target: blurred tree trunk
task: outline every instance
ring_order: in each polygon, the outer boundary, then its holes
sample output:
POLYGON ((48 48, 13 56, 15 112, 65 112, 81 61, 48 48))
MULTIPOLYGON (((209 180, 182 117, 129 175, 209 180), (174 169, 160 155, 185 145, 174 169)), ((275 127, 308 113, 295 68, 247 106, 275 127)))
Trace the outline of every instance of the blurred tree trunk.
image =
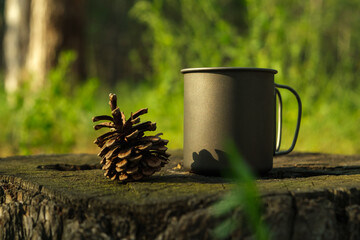
POLYGON ((28 14, 27 20, 23 21, 24 15, 19 16, 20 20, 13 23, 10 17, 6 18, 8 40, 5 41, 4 48, 7 52, 6 63, 7 68, 6 89, 8 93, 16 91, 21 85, 20 83, 21 79, 28 81, 31 89, 37 89, 42 87, 46 81, 46 77, 50 69, 56 66, 59 55, 63 50, 71 50, 75 51, 77 55, 77 59, 73 66, 72 72, 75 79, 85 79, 84 53, 85 0, 7 0, 6 15, 12 17, 14 11, 21 11, 13 9, 20 8, 28 14), (19 42, 27 48, 18 48, 19 42), (15 65, 13 59, 19 59, 15 65), (11 72, 22 72, 17 74, 11 72), (21 30, 25 27, 26 31, 21 30))
POLYGON ((32 0, 31 9, 29 44, 29 48, 26 63, 26 70, 32 79, 32 88, 42 87, 46 78, 46 76, 50 69, 56 66, 59 55, 62 50, 74 50, 77 54, 77 59, 74 65, 73 71, 78 79, 85 78, 84 59, 84 28, 85 6, 84 0, 32 0))
POLYGON ((28 22, 29 22, 30 6, 31 0, 7 0, 5 3, 5 12, 6 30, 4 38, 4 58, 7 70, 5 76, 5 88, 7 92, 11 93, 17 90, 21 84, 22 74, 22 70, 24 66, 25 62, 25 57, 27 52, 29 27, 28 22))

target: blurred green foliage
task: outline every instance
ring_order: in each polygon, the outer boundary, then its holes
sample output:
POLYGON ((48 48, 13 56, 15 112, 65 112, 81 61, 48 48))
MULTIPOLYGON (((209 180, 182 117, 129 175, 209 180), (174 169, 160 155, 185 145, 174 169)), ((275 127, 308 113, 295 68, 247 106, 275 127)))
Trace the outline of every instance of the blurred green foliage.
POLYGON ((92 116, 92 111, 95 106, 95 96, 99 83, 97 79, 89 79, 86 83, 73 88, 67 81, 71 63, 75 60, 76 54, 70 51, 61 53, 58 66, 49 73, 47 81, 43 89, 39 91, 31 91, 26 85, 10 99, 5 98, 4 92, 0 93, 2 103, 10 100, 10 104, 3 104, 1 115, 2 127, 0 152, 8 154, 20 154, 62 152, 69 152, 89 146, 87 143, 90 136, 94 137, 88 123, 92 116))
MULTIPOLYGON (((130 63, 127 74, 115 87, 107 86, 106 79, 90 79, 74 88, 67 76, 69 68, 74 57, 73 53, 63 53, 58 66, 49 75, 46 87, 36 92, 32 92, 25 87, 19 93, 15 104, 8 104, 2 85, 0 92, 0 122, 2 127, 0 152, 21 153, 83 151, 93 151, 92 141, 96 134, 92 129, 91 116, 109 113, 107 94, 112 91, 118 95, 119 107, 128 115, 140 108, 149 107, 149 113, 145 117, 158 123, 158 131, 164 132, 164 137, 170 140, 169 148, 182 148, 183 112, 183 84, 180 69, 187 67, 211 67, 220 66, 261 67, 277 69, 276 82, 289 85, 297 90, 303 101, 303 118, 296 151, 318 151, 342 153, 360 153, 360 146, 357 142, 360 131, 360 85, 357 78, 360 72, 360 15, 353 13, 360 9, 360 2, 355 0, 302 1, 286 0, 226 0, 222 1, 214 0, 138 0, 124 6, 131 11, 121 13, 118 24, 132 33, 113 39, 122 49, 133 41, 124 41, 128 37, 141 43, 141 48, 127 50, 118 55, 114 55, 106 61, 113 61, 117 58, 127 58, 130 63), (141 81, 133 81, 142 75, 141 81)), ((289 94, 284 92, 284 129, 283 140, 284 148, 290 145, 295 125, 297 112, 295 99, 289 94)), ((91 11, 102 11, 98 14, 105 23, 104 13, 108 11, 95 7, 91 11)), ((92 25, 92 35, 107 36, 96 34, 97 25, 92 25)))
MULTIPOLYGON (((360 153, 360 146, 357 142, 360 131, 360 85, 357 77, 360 72, 360 62, 358 58, 360 50, 360 16, 353 13, 354 9, 360 10, 360 2, 353 0, 339 1, 335 0, 323 1, 300 1, 277 0, 219 1, 213 0, 201 1, 179 0, 168 1, 158 0, 151 1, 139 0, 130 13, 149 27, 147 37, 153 73, 149 77, 155 81, 160 93, 168 92, 181 98, 181 92, 171 93, 175 89, 182 89, 182 83, 178 71, 182 67, 202 67, 231 66, 276 68, 279 72, 276 76, 276 82, 290 85, 298 91, 302 99, 304 108, 300 134, 296 150, 307 151, 319 151, 343 153, 360 153)), ((295 99, 285 91, 283 95, 284 103, 284 148, 291 143, 295 126, 297 112, 295 99)), ((180 101, 177 110, 182 107, 180 101)), ((179 138, 181 138, 180 126, 179 128, 179 138)))
POLYGON ((229 235, 233 239, 237 239, 244 238, 246 233, 242 232, 243 236, 235 235, 240 233, 233 232, 241 226, 249 229, 253 238, 249 239, 264 240, 269 240, 271 235, 267 225, 265 223, 262 218, 262 204, 259 192, 255 181, 255 177, 249 167, 239 153, 236 146, 233 141, 228 141, 226 144, 226 153, 227 151, 230 166, 229 171, 227 174, 229 178, 233 179, 234 183, 233 189, 221 200, 215 203, 212 210, 213 215, 217 217, 226 217, 214 230, 214 233, 217 239, 229 239, 229 235))

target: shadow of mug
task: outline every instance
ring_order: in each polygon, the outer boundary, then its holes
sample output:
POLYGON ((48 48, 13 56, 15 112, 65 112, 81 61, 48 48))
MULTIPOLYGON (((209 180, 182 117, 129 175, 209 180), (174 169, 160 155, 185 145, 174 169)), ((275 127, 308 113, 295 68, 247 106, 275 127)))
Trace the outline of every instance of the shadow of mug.
POLYGON ((208 150, 204 149, 200 150, 197 154, 197 152, 193 152, 192 157, 193 161, 191 165, 191 171, 199 174, 211 176, 221 176, 224 170, 223 167, 228 165, 227 154, 223 151, 216 149, 215 150, 216 156, 213 156, 208 150))

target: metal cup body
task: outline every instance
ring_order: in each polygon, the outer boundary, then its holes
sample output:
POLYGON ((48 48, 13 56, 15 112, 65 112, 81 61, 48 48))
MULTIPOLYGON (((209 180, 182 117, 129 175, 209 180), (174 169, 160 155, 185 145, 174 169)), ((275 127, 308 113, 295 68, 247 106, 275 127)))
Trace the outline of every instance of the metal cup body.
POLYGON ((184 75, 184 167, 196 173, 208 175, 217 175, 229 169, 225 144, 228 139, 234 141, 240 153, 251 168, 256 172, 262 174, 271 170, 273 163, 275 132, 275 99, 274 76, 278 71, 271 69, 249 68, 198 68, 181 70, 184 75))

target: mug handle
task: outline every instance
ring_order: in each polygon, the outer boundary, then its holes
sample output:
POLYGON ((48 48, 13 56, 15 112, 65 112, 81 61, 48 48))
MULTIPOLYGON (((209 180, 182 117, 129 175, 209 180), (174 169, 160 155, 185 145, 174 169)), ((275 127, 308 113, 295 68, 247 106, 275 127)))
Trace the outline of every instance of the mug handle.
POLYGON ((277 110, 277 124, 275 127, 276 134, 275 137, 275 142, 274 140, 275 145, 274 146, 275 152, 277 152, 280 150, 282 131, 282 98, 280 92, 276 87, 275 89, 275 103, 276 101, 276 97, 278 97, 278 106, 275 105, 275 113, 277 110))
POLYGON ((279 99, 279 105, 278 118, 279 122, 278 126, 277 137, 276 145, 274 155, 277 156, 287 154, 291 152, 294 148, 298 137, 300 126, 302 111, 302 105, 301 100, 297 92, 289 86, 277 84, 275 82, 275 91, 276 95, 278 95, 279 99), (281 88, 289 90, 296 98, 298 105, 298 115, 296 127, 294 137, 291 145, 290 148, 284 151, 279 151, 280 149, 281 138, 282 118, 282 102, 280 93, 278 89, 276 89, 277 88, 281 88))

